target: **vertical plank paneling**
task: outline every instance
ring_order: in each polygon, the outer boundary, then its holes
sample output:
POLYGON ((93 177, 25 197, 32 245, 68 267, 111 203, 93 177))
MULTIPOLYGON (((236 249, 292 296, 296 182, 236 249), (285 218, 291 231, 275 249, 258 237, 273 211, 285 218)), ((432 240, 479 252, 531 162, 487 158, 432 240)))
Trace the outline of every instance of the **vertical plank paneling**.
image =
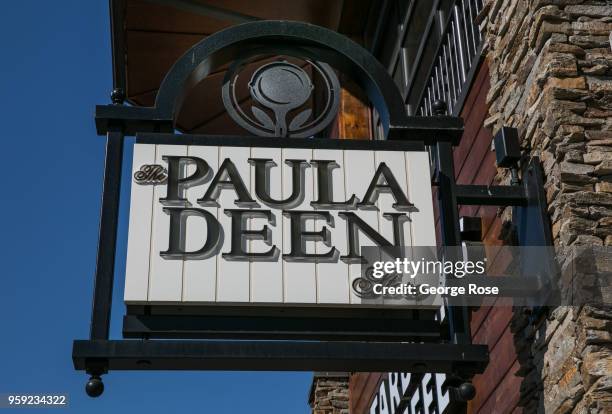
MULTIPOLYGON (((217 265, 215 256, 207 259, 197 260, 185 260, 183 270, 183 282, 182 297, 184 302, 211 302, 215 301, 216 291, 217 265)), ((202 197, 213 175, 218 169, 218 147, 208 146, 188 146, 188 156, 201 158, 208 164, 211 170, 204 184, 188 188, 186 192, 186 196, 192 207, 205 209, 218 218, 218 207, 203 207, 197 204, 197 199, 202 197)), ((186 251, 193 251, 201 248, 206 241, 207 227, 204 219, 196 216, 187 217, 186 251)), ((191 164, 187 168, 187 177, 195 171, 195 165, 191 164)))
MULTIPOLYGON (((414 205, 416 211, 410 212, 410 224, 412 237, 412 241, 411 245, 416 247, 423 246, 437 246, 434 217, 429 158, 428 153, 424 152, 405 152, 406 169, 408 177, 408 198, 414 205)), ((416 256, 412 260, 419 260, 426 254, 424 249, 417 249, 412 249, 416 256)), ((438 296, 434 297, 430 297, 425 301, 433 300, 435 304, 439 305, 443 303, 441 297, 438 296)), ((435 254, 435 249, 429 253, 435 254)), ((434 259, 430 255, 427 259, 434 259)))
MULTIPOLYGON (((386 164, 392 172, 400 187, 411 202, 408 190, 408 176, 404 153, 397 151, 377 151, 375 153, 376 169, 382 163, 386 164)), ((392 194, 384 192, 379 195, 377 202, 378 209, 379 233, 390 242, 394 244, 394 233, 393 222, 382 216, 386 213, 395 213, 400 212, 393 208, 395 200, 392 194)), ((403 233, 403 240, 402 245, 406 247, 405 251, 407 258, 412 259, 411 249, 407 247, 412 245, 411 225, 409 221, 402 223, 403 233)), ((395 301, 392 299, 385 299, 385 303, 407 304, 405 300, 395 301)), ((404 212, 409 216, 410 212, 404 212)), ((384 260, 388 260, 388 258, 380 258, 384 260)))
POLYGON ((129 221, 128 246, 125 281, 124 299, 125 303, 136 302, 142 302, 147 300, 149 268, 149 261, 154 187, 150 185, 140 185, 135 183, 133 179, 134 173, 139 170, 142 165, 155 163, 155 144, 136 144, 134 148, 131 181, 131 195, 129 221))
MULTIPOLYGON (((375 166, 374 153, 370 151, 344 150, 345 174, 346 179, 345 184, 347 198, 354 194, 361 200, 366 192, 375 171, 375 166)), ((377 210, 358 210, 357 213, 361 219, 371 226, 375 230, 379 231, 378 214, 377 210)), ((349 274, 350 284, 355 279, 361 277, 361 264, 349 264, 349 274)), ((366 236, 360 233, 359 236, 360 247, 375 245, 366 236)), ((351 290, 351 303, 361 303, 361 299, 351 290)), ((346 226, 345 221, 342 225, 346 226)))
MULTIPOLYGON (((251 290, 250 295, 250 302, 260 302, 277 303, 282 302, 283 296, 282 273, 283 269, 282 260, 280 256, 277 261, 255 262, 250 263, 251 290)), ((280 148, 251 148, 251 158, 272 159, 277 166, 270 168, 269 193, 274 200, 283 200, 282 175, 282 153, 280 148)), ((272 209, 274 217, 274 225, 263 218, 255 218, 250 220, 251 229, 258 230, 268 225, 273 243, 281 252, 283 247, 282 226, 282 215, 280 210, 272 209)), ((251 252, 265 252, 271 247, 258 240, 249 242, 251 252)), ((253 198, 256 198, 255 191, 255 165, 251 167, 250 191, 253 198)), ((262 209, 271 209, 268 205, 262 205, 262 209)))
MULTIPOLYGON (((165 259, 160 256, 160 252, 167 250, 169 238, 169 229, 170 220, 169 215, 163 211, 163 206, 159 200, 166 196, 166 185, 156 185, 154 191, 153 223, 152 228, 153 240, 151 244, 151 252, 148 301, 173 301, 177 302, 181 301, 182 295, 182 272, 183 264, 182 260, 171 260, 165 259)), ((158 145, 156 153, 156 163, 168 167, 167 163, 162 160, 162 156, 183 156, 187 155, 187 146, 163 145, 158 145)))
MULTIPOLYGON (((219 254, 217 257, 217 267, 218 271, 217 282, 217 301, 222 302, 248 302, 250 298, 250 287, 249 262, 243 261, 227 261, 219 254)), ((246 147, 219 147, 219 167, 225 159, 231 159, 248 189, 250 180, 250 167, 248 161, 250 157, 250 148, 246 147)), ((223 189, 220 194, 218 202, 221 207, 218 216, 219 223, 224 230, 225 235, 222 248, 220 253, 228 253, 231 249, 231 218, 222 211, 226 209, 240 208, 234 204, 237 196, 233 189, 223 189)))
MULTIPOLYGON (((348 271, 348 265, 338 259, 336 263, 318 263, 316 267, 318 298, 318 303, 349 303, 350 297, 348 271)), ((332 171, 332 192, 334 201, 342 202, 346 200, 343 151, 333 150, 314 150, 312 159, 321 160, 334 160, 340 166, 332 171)), ((324 225, 328 228, 333 246, 339 250, 341 255, 346 254, 346 232, 344 222, 338 215, 338 210, 329 210, 333 218, 333 225, 328 224, 323 220, 316 220, 314 230, 319 231, 324 225)), ((326 252, 331 248, 321 243, 316 243, 315 250, 318 255, 326 252)), ((314 183, 315 200, 318 193, 318 183, 315 178, 314 183)))
MULTIPOLYGON (((407 170, 404 153, 397 151, 375 151, 376 168, 383 162, 389 167, 401 188, 409 199, 407 170)), ((384 213, 394 213, 398 212, 393 207, 395 200, 391 193, 381 193, 378 202, 380 230, 381 235, 391 242, 394 243, 393 232, 393 222, 383 217, 384 213)), ((408 223, 404 223, 403 231, 404 241, 404 245, 411 245, 411 227, 408 223)))
MULTIPOLYGON (((283 261, 284 285, 284 301, 287 303, 317 303, 317 296, 316 268, 314 263, 304 263, 283 261)), ((312 160, 313 150, 309 149, 302 149, 282 148, 282 176, 283 198, 289 197, 292 191, 291 174, 291 167, 284 162, 289 159, 297 159, 309 161, 312 160)), ((293 210, 313 210, 309 203, 313 198, 313 175, 312 168, 308 167, 305 171, 305 196, 303 202, 293 210)), ((283 254, 290 254, 290 221, 288 217, 283 217, 283 254)), ((307 251, 314 253, 314 247, 312 242, 307 242, 307 251)), ((314 224, 312 220, 309 220, 306 229, 311 231, 314 230, 314 224)))
POLYGON ((409 199, 415 206, 418 211, 414 212, 410 214, 411 219, 412 245, 417 246, 436 246, 434 218, 429 163, 429 158, 427 152, 405 152, 406 162, 406 166, 408 173, 408 181, 409 199))

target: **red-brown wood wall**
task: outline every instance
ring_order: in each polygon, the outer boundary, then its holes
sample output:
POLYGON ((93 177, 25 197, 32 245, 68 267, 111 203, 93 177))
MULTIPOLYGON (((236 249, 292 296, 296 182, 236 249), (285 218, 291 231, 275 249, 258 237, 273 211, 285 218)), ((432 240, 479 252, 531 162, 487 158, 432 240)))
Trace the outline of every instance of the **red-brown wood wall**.
POLYGON ((357 373, 350 376, 349 387, 350 414, 364 414, 369 413, 369 407, 374 395, 379 390, 379 385, 383 377, 383 374, 377 373, 357 373))
MULTIPOLYGON (((513 339, 509 326, 512 315, 512 307, 484 307, 474 311, 471 318, 471 330, 474 343, 488 344, 490 352, 490 362, 484 373, 475 377, 473 381, 477 391, 475 399, 468 404, 468 412, 473 414, 508 413, 522 412, 517 407, 521 378, 514 375, 519 366, 513 339)), ((490 86, 488 68, 484 61, 475 77, 460 116, 465 120, 465 131, 460 145, 455 149, 454 158, 457 183, 463 184, 492 184, 496 173, 495 154, 491 149, 492 134, 483 125, 488 113, 486 98, 490 86)), ((351 376, 349 389, 351 414, 365 414, 383 376, 377 373, 359 373, 351 376)), ((501 228, 501 221, 497 216, 497 207, 479 206, 460 206, 460 216, 482 216, 484 242, 489 245, 502 245, 498 238, 501 228)))
MULTIPOLYGON (((509 328, 512 312, 511 306, 483 307, 473 312, 471 318, 471 330, 474 343, 488 345, 490 353, 490 362, 484 373, 475 377, 473 382, 477 390, 477 396, 469 404, 468 412, 474 414, 506 413, 521 412, 517 407, 521 378, 514 375, 519 366, 512 333, 509 328)), ((490 86, 488 68, 485 61, 480 67, 465 103, 461 116, 465 122, 465 131, 461 144, 455 151, 455 166, 457 182, 463 184, 492 184, 496 174, 495 153, 491 149, 492 132, 482 126, 488 114, 486 98, 490 86)), ((461 206, 460 215, 482 217, 484 243, 488 245, 501 245, 499 238, 502 222, 497 216, 497 207, 483 206, 461 206)))

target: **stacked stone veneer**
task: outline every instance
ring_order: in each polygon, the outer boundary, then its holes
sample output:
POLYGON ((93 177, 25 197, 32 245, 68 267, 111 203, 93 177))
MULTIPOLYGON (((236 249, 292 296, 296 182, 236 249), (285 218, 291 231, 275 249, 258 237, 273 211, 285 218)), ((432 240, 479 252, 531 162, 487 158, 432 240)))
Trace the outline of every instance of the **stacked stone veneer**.
MULTIPOLYGON (((503 125, 519 129, 525 156, 537 155, 542 159, 546 177, 546 191, 554 241, 562 269, 574 268, 594 279, 612 268, 610 257, 598 257, 588 263, 575 254, 579 246, 597 245, 612 246, 612 1, 548 0, 486 0, 484 9, 479 18, 486 40, 484 52, 490 69, 491 87, 488 97, 489 117, 484 123, 494 132, 503 125)), ((516 311, 511 325, 521 366, 520 371, 507 374, 523 376, 520 404, 527 413, 612 413, 612 313, 609 296, 601 305, 553 308, 537 315, 516 311)), ((506 173, 499 170, 498 182, 509 183, 506 173)))
POLYGON ((349 414, 349 375, 344 373, 340 374, 336 373, 315 373, 311 387, 309 399, 309 403, 312 409, 312 414, 349 414))

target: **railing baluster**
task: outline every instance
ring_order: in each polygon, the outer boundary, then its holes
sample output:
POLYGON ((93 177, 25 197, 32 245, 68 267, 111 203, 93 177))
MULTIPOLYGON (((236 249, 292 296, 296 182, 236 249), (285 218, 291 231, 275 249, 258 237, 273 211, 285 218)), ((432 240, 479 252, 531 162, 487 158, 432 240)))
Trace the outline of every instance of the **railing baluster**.
POLYGON ((432 87, 432 93, 433 99, 434 101, 439 98, 438 97, 437 91, 438 87, 437 76, 437 67, 434 66, 433 70, 432 87))
POLYGON ((473 45, 473 56, 477 52, 479 42, 477 26, 475 20, 476 20, 477 12, 475 6, 475 0, 467 0, 468 5, 469 9, 469 19, 472 36, 473 45))
POLYGON ((471 67, 472 61, 472 50, 471 46, 473 42, 471 38, 470 27, 470 22, 468 21, 468 17, 465 2, 462 2, 461 10, 461 14, 462 30, 463 28, 465 42, 464 43, 466 52, 467 60, 467 67, 471 67))
POLYGON ((461 17, 459 11, 459 7, 456 5, 454 8, 454 18, 456 39, 457 47, 458 47, 457 51, 459 58, 460 65, 462 77, 463 82, 465 82, 467 74, 467 66, 468 68, 466 52, 464 45, 465 45, 464 38, 462 35, 461 24, 461 17))
MULTIPOLYGON (((483 5, 482 0, 475 0, 475 4, 476 10, 474 20, 479 15, 483 8, 483 5)), ((477 36, 478 34, 478 39, 476 47, 478 48, 483 39, 482 32, 481 34, 480 26, 474 22, 476 30, 477 36)))
POLYGON ((437 99, 445 100, 445 81, 443 71, 440 63, 440 59, 438 56, 437 62, 438 60, 437 65, 439 77, 439 98, 437 99))
POLYGON ((445 66, 448 81, 449 97, 449 106, 450 108, 454 107, 454 104, 456 100, 456 93, 454 80, 454 76, 452 72, 452 66, 449 67, 449 56, 450 56, 449 52, 447 53, 448 44, 446 42, 443 46, 443 59, 445 66))
POLYGON ((476 57, 483 39, 479 25, 474 21, 483 7, 483 0, 456 0, 445 31, 442 36, 437 53, 433 61, 428 82, 423 90, 419 107, 415 112, 427 117, 433 114, 432 105, 434 101, 439 99, 446 101, 449 113, 454 109, 462 94, 470 67, 480 59, 476 57))
POLYGON ((444 76, 441 65, 440 64, 440 60, 439 55, 438 57, 435 64, 438 75, 438 84, 439 82, 438 89, 439 93, 438 95, 438 99, 445 100, 444 78, 444 76))
POLYGON ((471 13, 471 0, 463 0, 463 15, 466 33, 466 38, 468 41, 468 55, 470 58, 470 66, 471 64, 471 58, 473 54, 474 46, 473 20, 471 13))
POLYGON ((447 41, 446 47, 448 59, 448 65, 450 73, 453 93, 453 108, 458 99, 457 85, 456 78, 455 79, 456 73, 453 64, 452 54, 451 41, 450 36, 447 41))
POLYGON ((434 69, 435 71, 435 86, 434 95, 436 99, 441 99, 442 97, 442 95, 440 89, 440 78, 439 69, 436 65, 434 69))
POLYGON ((450 88, 449 75, 444 59, 444 53, 439 58, 440 71, 442 75, 443 96, 445 101, 450 105, 451 103, 450 88))

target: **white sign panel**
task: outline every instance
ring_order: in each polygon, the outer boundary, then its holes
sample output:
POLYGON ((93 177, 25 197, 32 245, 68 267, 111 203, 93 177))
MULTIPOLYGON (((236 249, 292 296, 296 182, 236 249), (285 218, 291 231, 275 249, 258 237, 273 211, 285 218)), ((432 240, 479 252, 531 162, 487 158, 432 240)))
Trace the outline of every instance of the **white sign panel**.
POLYGON ((166 145, 139 143, 134 146, 125 294, 126 304, 238 304, 364 306, 352 288, 352 281, 360 277, 360 247, 380 245, 436 246, 428 154, 422 151, 355 149, 330 149, 225 145, 166 145))

